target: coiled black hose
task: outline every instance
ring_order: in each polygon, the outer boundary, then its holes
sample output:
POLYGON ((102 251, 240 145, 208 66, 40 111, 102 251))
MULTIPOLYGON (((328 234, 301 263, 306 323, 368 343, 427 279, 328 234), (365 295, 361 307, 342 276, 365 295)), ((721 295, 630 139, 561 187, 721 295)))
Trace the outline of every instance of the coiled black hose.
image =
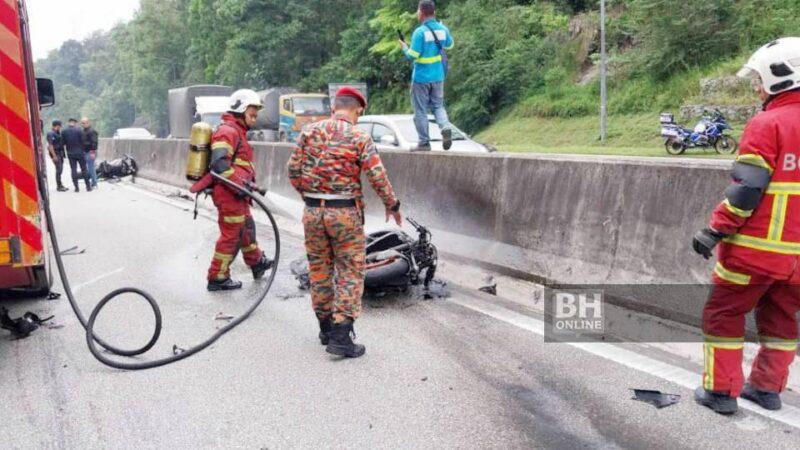
POLYGON ((145 291, 135 288, 120 288, 106 295, 93 309, 87 321, 79 307, 70 286, 61 255, 50 206, 45 177, 42 170, 39 170, 39 183, 46 221, 57 267, 62 283, 64 291, 77 318, 86 331, 86 341, 92 355, 102 363, 114 368, 128 370, 143 370, 167 365, 189 357, 207 348, 228 332, 246 320, 259 306, 268 294, 276 276, 280 255, 280 237, 277 224, 271 212, 261 199, 249 190, 215 174, 216 179, 253 200, 268 216, 275 238, 275 253, 270 274, 257 298, 245 312, 220 329, 204 341, 181 352, 161 359, 139 362, 122 362, 109 358, 99 347, 114 355, 129 357, 140 355, 150 350, 157 342, 161 334, 162 324, 161 312, 155 299, 145 291), (113 299, 124 294, 135 294, 145 299, 152 308, 155 319, 154 333, 146 345, 138 349, 128 350, 119 349, 99 338, 93 331, 95 322, 102 309, 113 299))

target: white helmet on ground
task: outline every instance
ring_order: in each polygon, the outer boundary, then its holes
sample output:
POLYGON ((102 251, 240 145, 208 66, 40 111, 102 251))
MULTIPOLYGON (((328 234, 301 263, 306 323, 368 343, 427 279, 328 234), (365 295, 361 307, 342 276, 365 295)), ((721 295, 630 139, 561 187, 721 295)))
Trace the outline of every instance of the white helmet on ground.
POLYGON ((264 108, 260 96, 255 91, 248 89, 242 89, 233 93, 230 98, 228 112, 243 114, 249 106, 254 106, 260 109, 264 108))
POLYGON ((766 93, 773 95, 800 87, 800 37, 787 37, 776 40, 765 45, 755 52, 744 66, 736 75, 743 78, 754 78, 756 74, 761 78, 761 82, 766 93))

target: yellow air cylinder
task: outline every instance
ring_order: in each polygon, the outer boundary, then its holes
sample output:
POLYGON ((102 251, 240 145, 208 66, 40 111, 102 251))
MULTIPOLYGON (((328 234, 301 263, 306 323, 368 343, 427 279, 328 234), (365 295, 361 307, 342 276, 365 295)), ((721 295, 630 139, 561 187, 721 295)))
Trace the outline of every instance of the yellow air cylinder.
POLYGON ((212 132, 212 127, 208 124, 200 121, 192 126, 189 142, 189 151, 186 174, 187 179, 196 181, 202 178, 209 171, 210 155, 210 148, 212 132))

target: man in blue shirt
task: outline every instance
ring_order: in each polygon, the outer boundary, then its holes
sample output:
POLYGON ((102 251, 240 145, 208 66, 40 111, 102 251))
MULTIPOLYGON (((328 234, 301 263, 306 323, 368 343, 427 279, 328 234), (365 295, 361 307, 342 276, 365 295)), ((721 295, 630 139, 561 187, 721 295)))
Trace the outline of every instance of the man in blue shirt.
POLYGON ((412 102, 415 114, 414 121, 419 137, 419 150, 430 150, 429 122, 427 116, 429 108, 433 113, 437 123, 442 131, 444 149, 448 150, 452 144, 452 125, 449 121, 444 104, 444 82, 447 70, 447 61, 445 51, 453 48, 454 43, 449 29, 435 19, 435 5, 433 1, 424 0, 419 3, 417 15, 421 25, 414 31, 410 47, 404 40, 400 41, 404 53, 414 64, 412 79, 412 102))

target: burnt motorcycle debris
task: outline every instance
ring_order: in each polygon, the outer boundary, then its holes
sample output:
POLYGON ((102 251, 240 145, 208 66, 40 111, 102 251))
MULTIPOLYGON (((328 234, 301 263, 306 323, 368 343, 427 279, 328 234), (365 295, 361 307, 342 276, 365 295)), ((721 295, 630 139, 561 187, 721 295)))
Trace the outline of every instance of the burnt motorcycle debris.
MULTIPOLYGON (((368 294, 394 292, 407 293, 412 286, 422 285, 426 293, 431 289, 438 263, 438 251, 432 243, 430 230, 408 217, 407 222, 413 226, 419 235, 416 240, 401 230, 390 230, 371 233, 366 236, 366 265, 365 288, 368 294)), ((291 263, 290 269, 300 284, 300 290, 310 290, 310 282, 307 261, 304 257, 291 263)), ((439 282, 435 287, 444 284, 439 282)))
POLYGON ((0 308, 0 328, 5 329, 11 332, 15 339, 23 339, 27 337, 40 326, 51 320, 54 316, 42 319, 37 315, 31 312, 26 312, 22 317, 14 319, 10 317, 8 310, 4 308, 0 308))
POLYGON ((138 172, 138 166, 132 155, 126 154, 121 158, 119 158, 108 161, 101 162, 97 167, 97 176, 108 181, 120 179, 126 176, 130 176, 135 177, 138 172))

